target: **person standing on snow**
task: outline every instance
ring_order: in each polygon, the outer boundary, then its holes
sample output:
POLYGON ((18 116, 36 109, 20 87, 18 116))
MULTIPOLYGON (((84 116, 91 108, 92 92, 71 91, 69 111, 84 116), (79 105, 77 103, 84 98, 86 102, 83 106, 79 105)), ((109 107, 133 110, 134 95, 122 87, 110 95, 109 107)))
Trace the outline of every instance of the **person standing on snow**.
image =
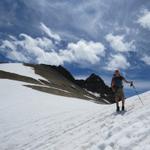
POLYGON ((133 83, 132 81, 128 81, 122 76, 121 75, 119 70, 115 70, 112 80, 111 85, 113 93, 114 91, 116 104, 117 109, 116 110, 117 112, 120 111, 119 102, 121 99, 122 103, 122 111, 126 110, 125 109, 125 102, 124 98, 125 100, 124 96, 123 85, 123 81, 127 83, 133 84, 133 83))

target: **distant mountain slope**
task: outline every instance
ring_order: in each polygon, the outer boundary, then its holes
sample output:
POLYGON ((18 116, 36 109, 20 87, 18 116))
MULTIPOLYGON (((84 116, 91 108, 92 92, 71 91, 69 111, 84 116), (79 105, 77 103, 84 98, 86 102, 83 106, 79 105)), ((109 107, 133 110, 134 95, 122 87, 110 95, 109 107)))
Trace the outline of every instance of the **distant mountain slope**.
MULTIPOLYGON (((52 68, 58 72, 70 81, 74 83, 74 84, 79 86, 80 88, 84 89, 93 95, 94 94, 94 95, 98 95, 99 94, 101 99, 105 99, 111 103, 114 103, 114 99, 113 94, 111 88, 106 85, 102 79, 98 75, 94 74, 94 73, 90 75, 87 79, 83 80, 77 80, 73 77, 71 73, 63 67, 61 66, 55 66, 43 65, 43 67, 47 67, 45 66, 52 68), (93 94, 92 93, 93 91, 93 94)), ((40 74, 39 72, 38 74, 40 74)))
POLYGON ((32 88, 36 90, 42 91, 48 93, 50 93, 63 96, 75 97, 78 98, 91 100, 102 103, 108 103, 108 101, 107 101, 103 98, 98 97, 91 93, 90 93, 87 91, 82 87, 76 83, 76 81, 72 75, 66 69, 61 66, 56 67, 56 66, 45 65, 41 64, 42 65, 30 64, 22 64, 16 63, 18 64, 6 63, 2 63, 4 64, 0 64, 0 78, 7 79, 16 80, 25 82, 27 83, 23 85, 32 88))

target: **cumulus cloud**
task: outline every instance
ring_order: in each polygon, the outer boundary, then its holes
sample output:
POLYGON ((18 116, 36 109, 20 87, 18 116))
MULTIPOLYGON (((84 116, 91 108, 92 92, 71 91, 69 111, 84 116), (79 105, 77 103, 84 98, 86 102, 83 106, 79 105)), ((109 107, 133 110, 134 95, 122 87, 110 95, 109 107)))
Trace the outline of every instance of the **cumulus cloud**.
POLYGON ((146 56, 143 56, 141 60, 142 60, 145 64, 150 65, 150 56, 144 55, 146 56))
POLYGON ((0 47, 1 49, 0 51, 6 54, 6 57, 12 60, 31 63, 44 63, 48 64, 57 65, 62 64, 61 60, 59 58, 55 53, 53 47, 54 49, 54 46, 51 40, 45 37, 32 38, 32 37, 26 34, 20 34, 18 39, 12 36, 11 36, 9 40, 6 40, 2 41, 2 43, 0 47))
MULTIPOLYGON (((0 47, 0 51, 6 54, 6 57, 12 60, 20 61, 24 62, 33 63, 42 63, 54 65, 62 65, 65 63, 74 63, 78 64, 82 66, 94 65, 100 62, 101 58, 105 55, 105 47, 99 42, 80 40, 78 42, 74 43, 68 43, 67 47, 63 49, 57 49, 55 46, 55 42, 48 38, 44 37, 40 37, 34 38, 26 34, 20 34, 18 39, 12 36, 9 36, 9 40, 6 40, 2 41, 2 43, 0 47)), ((60 42, 56 43, 59 44, 59 43, 60 42)))
POLYGON ((43 23, 42 22, 40 27, 42 31, 46 33, 49 37, 55 39, 53 40, 61 41, 61 37, 57 34, 52 31, 51 30, 51 29, 47 27, 44 23, 43 23))
POLYGON ((124 37, 123 35, 114 35, 110 33, 111 34, 107 34, 105 37, 105 38, 109 43, 110 45, 115 51, 120 52, 126 52, 131 51, 135 49, 135 47, 133 43, 133 41, 129 42, 125 42, 124 37))
POLYGON ((93 65, 99 62, 100 62, 101 56, 102 58, 105 54, 105 48, 102 44, 98 42, 94 42, 92 41, 88 42, 84 40, 81 40, 76 43, 69 43, 66 50, 62 51, 61 54, 62 55, 64 56, 65 61, 69 62, 73 62, 84 65, 89 65, 89 64, 93 65))
POLYGON ((145 10, 143 14, 143 15, 138 18, 138 22, 142 27, 150 30, 150 11, 146 10, 145 10))
POLYGON ((111 57, 109 59, 107 66, 105 68, 106 70, 110 70, 111 72, 111 70, 120 69, 125 69, 129 67, 130 65, 131 64, 127 61, 126 57, 121 54, 117 54, 115 55, 111 55, 111 57))
POLYGON ((28 62, 28 58, 23 55, 22 53, 15 50, 11 50, 8 54, 7 52, 7 58, 12 60, 16 61, 16 60, 20 62, 28 62))
POLYGON ((4 40, 2 43, 1 48, 4 49, 11 49, 15 50, 16 48, 15 44, 12 42, 8 40, 4 40))

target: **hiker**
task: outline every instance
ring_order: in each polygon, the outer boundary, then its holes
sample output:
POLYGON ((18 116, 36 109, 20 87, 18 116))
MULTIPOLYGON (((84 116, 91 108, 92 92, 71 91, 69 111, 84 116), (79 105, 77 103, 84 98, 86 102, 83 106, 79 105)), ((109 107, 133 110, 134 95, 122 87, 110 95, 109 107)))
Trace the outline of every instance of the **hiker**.
POLYGON ((121 99, 122 103, 122 111, 126 110, 125 109, 125 102, 124 98, 125 100, 124 95, 123 87, 123 83, 122 81, 126 82, 127 83, 133 84, 133 83, 132 81, 128 81, 122 76, 121 75, 119 70, 115 70, 112 80, 111 85, 113 93, 114 91, 116 104, 117 109, 116 110, 117 112, 120 111, 119 102, 121 99))

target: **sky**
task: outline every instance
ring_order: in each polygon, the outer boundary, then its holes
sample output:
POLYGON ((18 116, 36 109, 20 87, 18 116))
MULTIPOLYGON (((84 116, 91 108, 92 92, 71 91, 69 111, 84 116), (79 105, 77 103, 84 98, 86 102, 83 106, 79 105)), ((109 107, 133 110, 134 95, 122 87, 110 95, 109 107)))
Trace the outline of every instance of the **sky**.
MULTIPOLYGON (((125 0, 14 0, 0 0, 0 62, 20 62, 40 64, 61 65, 65 67, 77 78, 86 78, 93 72, 101 76, 104 80, 106 84, 110 85, 112 76, 115 69, 120 69, 122 74, 126 79, 134 81, 134 83, 139 93, 150 90, 150 12, 150 0, 131 0, 133 1, 125 0)), ((125 91, 127 96, 135 95, 135 91, 129 86, 125 86, 125 91)))

